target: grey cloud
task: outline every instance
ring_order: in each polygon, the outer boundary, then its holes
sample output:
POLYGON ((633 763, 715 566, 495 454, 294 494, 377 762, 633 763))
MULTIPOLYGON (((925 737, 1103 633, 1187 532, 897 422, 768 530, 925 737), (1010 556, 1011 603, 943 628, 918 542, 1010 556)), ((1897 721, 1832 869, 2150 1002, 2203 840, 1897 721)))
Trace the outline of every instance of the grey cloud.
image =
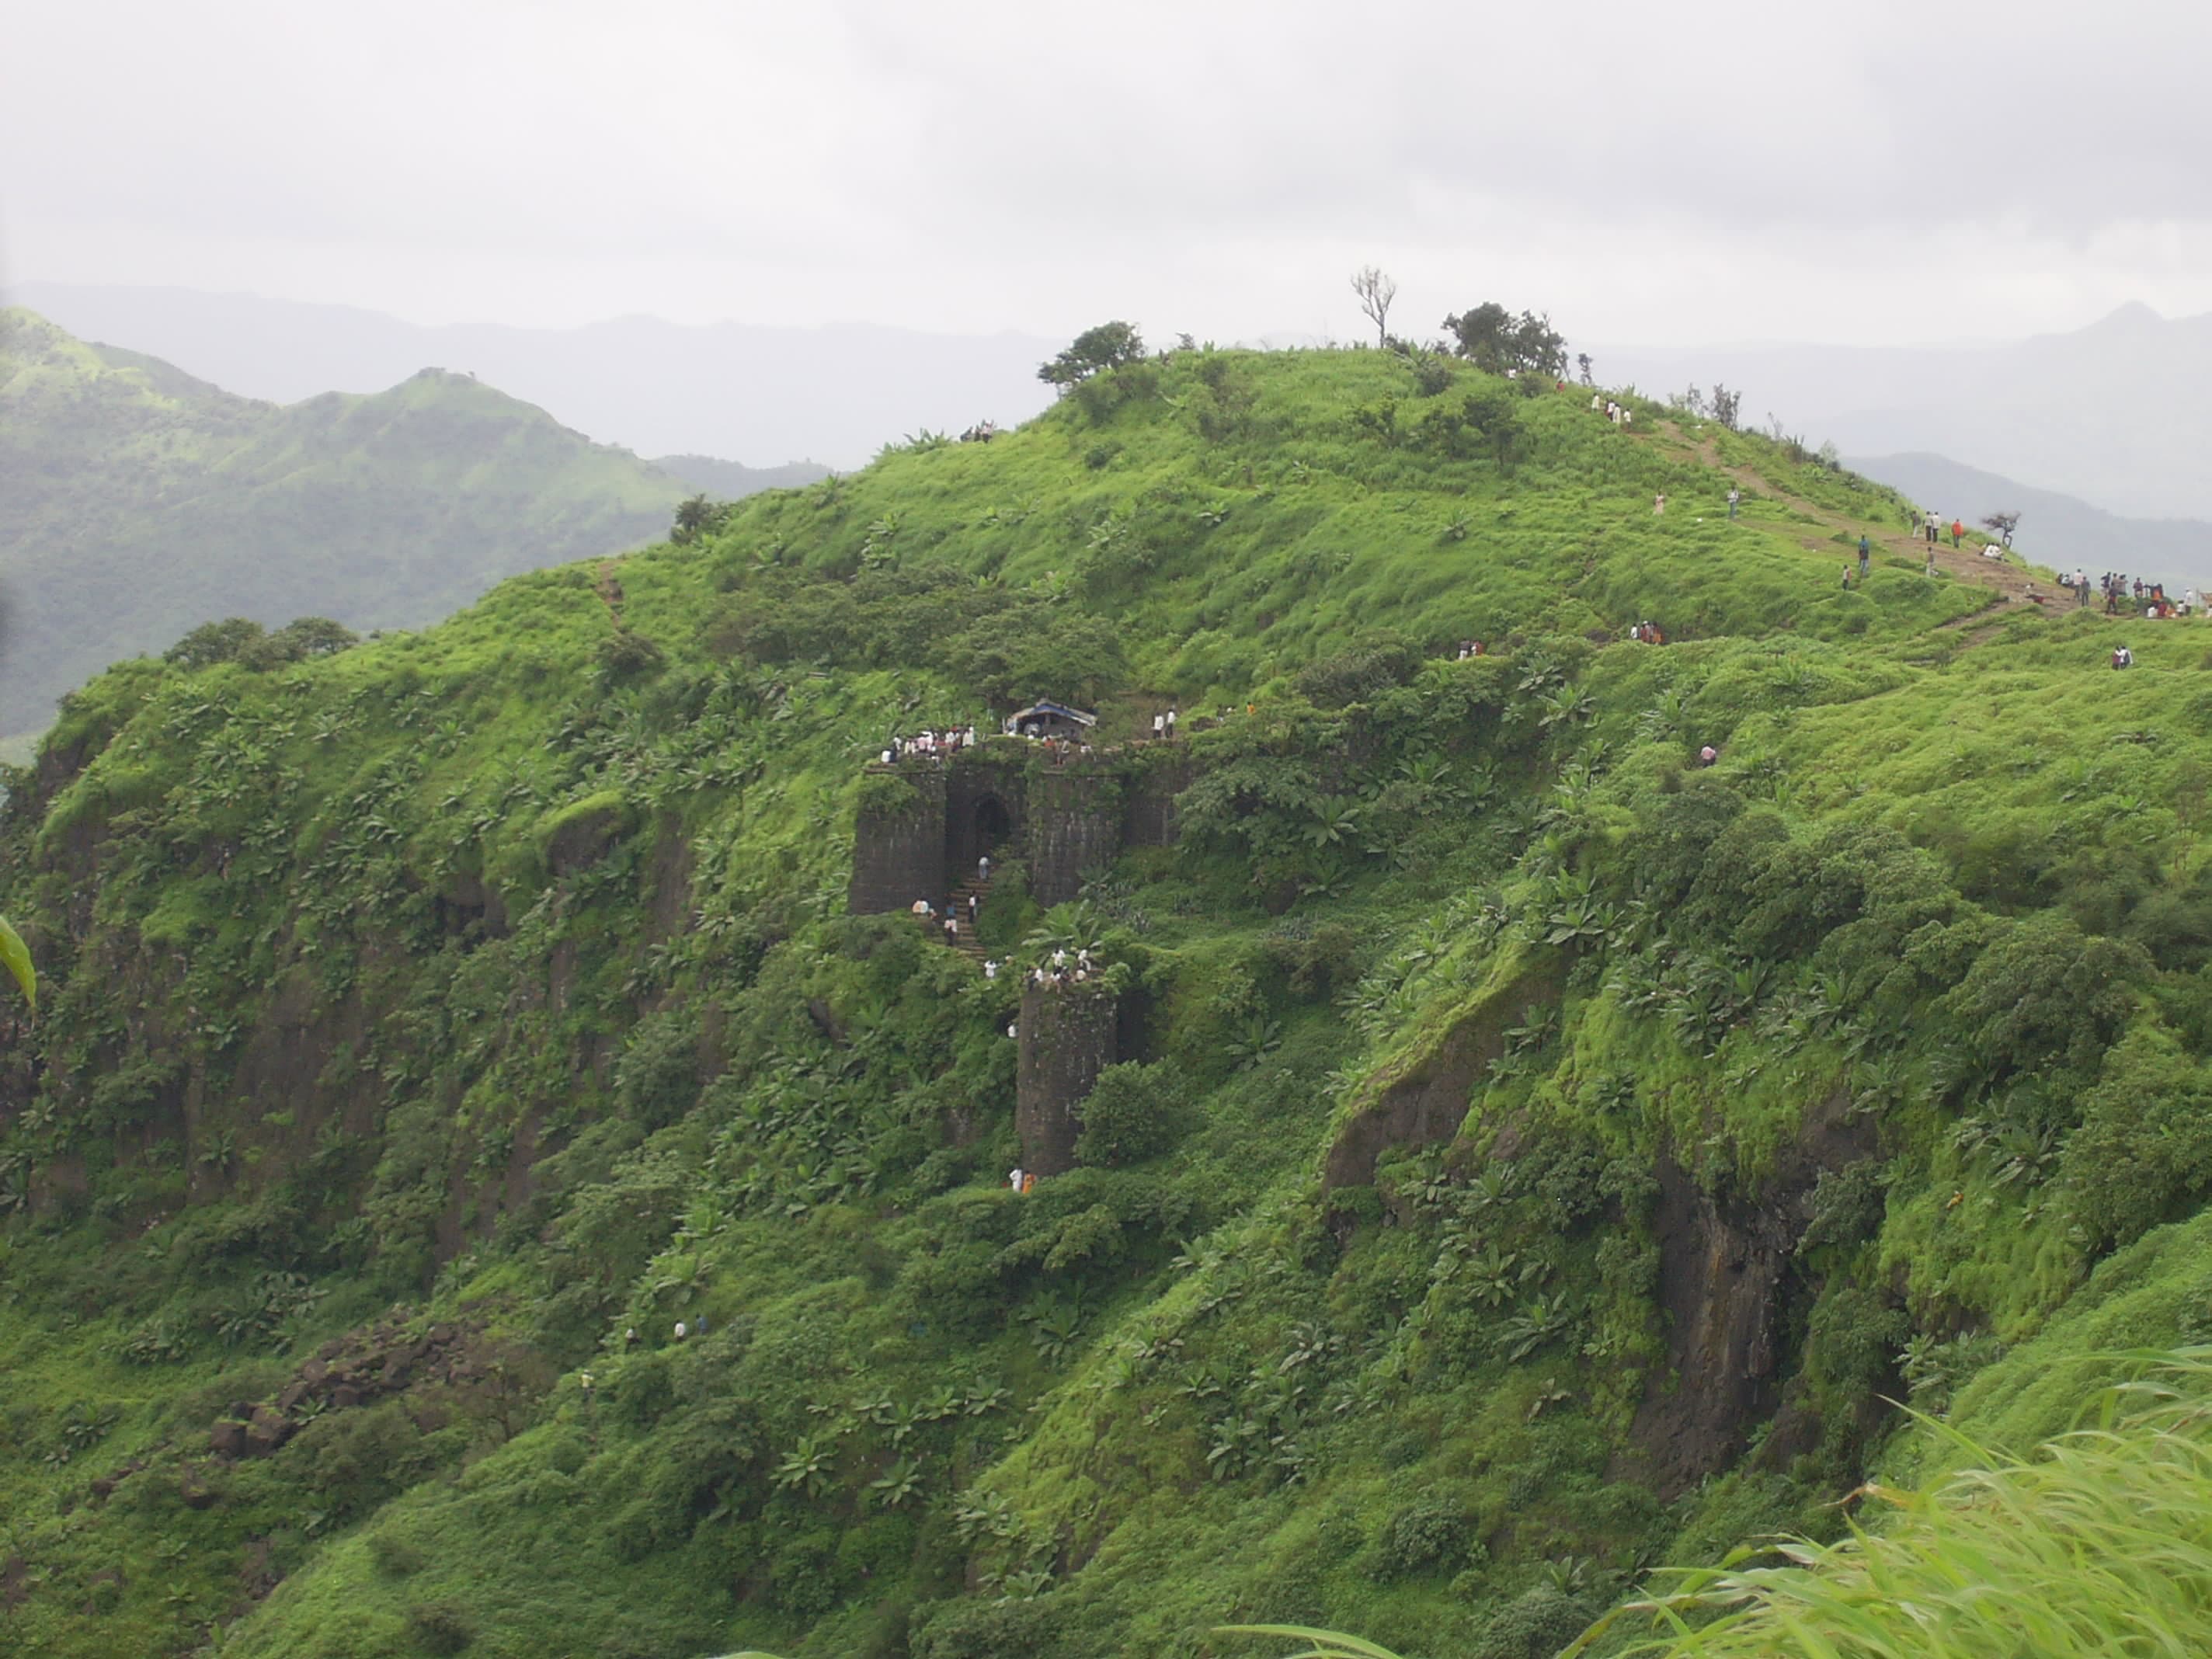
MULTIPOLYGON (((829 303, 908 324, 973 325, 1003 292, 1032 327, 1088 310, 1108 287, 1265 327, 1294 266, 1349 320, 1334 273, 1349 248, 1410 270, 1451 266, 1469 291, 1560 271, 1582 301, 1612 278, 1622 316, 1679 287, 1719 294, 1768 260, 1793 278, 1829 262, 1928 260, 1911 280, 1959 315, 1972 313, 1981 260, 2083 258, 2131 221, 2212 225, 2212 192, 2191 130, 2212 20, 2136 3, 2087 9, 1891 1, 1820 9, 1718 0, 1688 9, 1625 0, 1516 4, 1132 0, 1111 9, 1042 0, 855 0, 801 6, 662 0, 618 9, 574 0, 391 0, 301 7, 293 0, 32 0, 10 22, 15 61, 87 66, 85 74, 21 76, 0 109, 0 191, 27 275, 158 282, 185 252, 244 288, 274 266, 313 273, 325 296, 379 301, 380 283, 447 300, 447 314, 494 312, 523 285, 587 308, 641 272, 629 309, 719 302, 730 313, 829 303)), ((2093 287, 2129 267, 2101 252, 2093 287)))

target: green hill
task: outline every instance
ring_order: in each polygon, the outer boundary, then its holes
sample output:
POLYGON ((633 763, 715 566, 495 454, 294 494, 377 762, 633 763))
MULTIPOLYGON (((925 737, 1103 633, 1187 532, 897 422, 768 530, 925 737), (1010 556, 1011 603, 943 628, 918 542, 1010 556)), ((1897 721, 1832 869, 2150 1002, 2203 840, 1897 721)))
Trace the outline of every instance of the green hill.
POLYGON ((1249 1651, 1224 1622, 1329 1624, 1414 1654, 1547 1655, 1665 1562, 1700 1562, 1782 1528, 1831 1538, 1869 1471, 1936 1472, 1946 1451, 1885 1402, 1901 1400, 2024 1452, 2126 1365, 2095 1357, 2203 1334, 2212 1005, 2204 629, 2028 604, 2048 574, 1911 539, 1905 502, 1809 456, 1637 403, 1617 428, 1577 392, 1389 354, 1183 352, 1110 370, 991 444, 922 443, 806 489, 752 497, 695 543, 516 577, 441 626, 293 665, 123 663, 73 699, 0 821, 0 898, 45 969, 38 1012, 0 1030, 1 1627, 22 1651, 312 1656, 780 1653, 966 1659, 1249 1651), (1042 696, 1097 709, 1090 753, 994 738, 952 759, 871 765, 894 733, 977 725, 1042 696), (964 950, 948 950, 904 908, 964 878, 980 847, 999 859, 964 950))
POLYGON ((464 376, 430 370, 374 397, 331 394, 283 407, 231 396, 150 356, 75 340, 28 311, 0 313, 0 738, 43 730, 56 698, 118 659, 165 648, 194 623, 238 613, 273 626, 302 615, 330 616, 358 629, 421 626, 470 603, 498 580, 527 568, 630 548, 662 533, 686 483, 623 452, 594 445, 543 412, 464 376))

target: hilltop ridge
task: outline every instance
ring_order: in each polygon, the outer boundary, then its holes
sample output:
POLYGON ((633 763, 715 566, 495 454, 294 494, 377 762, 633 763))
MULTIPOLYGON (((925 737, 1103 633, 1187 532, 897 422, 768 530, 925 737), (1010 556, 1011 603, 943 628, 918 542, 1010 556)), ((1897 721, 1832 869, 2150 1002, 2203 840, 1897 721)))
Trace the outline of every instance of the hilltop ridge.
POLYGON ((2029 1435, 2111 1372, 2112 1348, 2173 1342, 2201 1320, 2212 1046, 2203 623, 2105 617, 2006 597, 2049 573, 1915 539, 1905 498, 1795 448, 1628 398, 1621 425, 1574 389, 1411 353, 1175 351, 1083 378, 1049 413, 984 443, 920 438, 856 473, 749 498, 680 544, 520 574, 440 626, 292 665, 122 663, 76 696, 0 814, 0 896, 47 975, 38 1020, 0 1024, 0 1346, 21 1432, 0 1438, 10 1634, 85 1658, 222 1642, 245 1658, 607 1651, 1018 1659, 1224 1651, 1212 1626, 1256 1618, 1356 1629, 1401 1650, 1540 1656, 1613 1604, 1646 1569, 1791 1528, 1827 1535, 1872 1470, 1931 1455, 1887 1401, 2029 1435), (1002 716, 1041 696, 1097 714, 1065 747, 999 733, 1002 716), (896 736, 975 728, 974 748, 881 757, 896 736), (911 910, 976 897, 957 947, 911 910))
POLYGON ((635 546, 663 531, 685 483, 624 453, 592 444, 547 413, 463 374, 427 368, 380 393, 326 393, 285 407, 235 396, 145 354, 83 342, 19 307, 0 313, 0 737, 37 732, 50 718, 53 700, 117 659, 166 647, 194 623, 237 614, 274 626, 303 615, 327 615, 359 630, 419 625, 447 614, 520 569, 635 546))

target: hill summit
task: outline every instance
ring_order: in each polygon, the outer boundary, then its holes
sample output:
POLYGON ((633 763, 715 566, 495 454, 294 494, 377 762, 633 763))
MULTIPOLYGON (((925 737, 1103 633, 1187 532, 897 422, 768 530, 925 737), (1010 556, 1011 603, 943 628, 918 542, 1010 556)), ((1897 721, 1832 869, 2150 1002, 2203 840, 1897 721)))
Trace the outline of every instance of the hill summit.
POLYGON ((356 629, 417 626, 448 614, 520 569, 634 547, 664 530, 686 483, 626 453, 592 444, 545 413, 463 374, 429 368, 377 395, 326 394, 283 407, 233 396, 151 356, 77 340, 33 313, 0 312, 0 738, 42 730, 57 697, 118 658, 164 648, 195 623, 236 614, 273 626, 304 615, 328 617, 356 629))
POLYGON ((1866 1479, 1936 1468, 1951 1450, 1891 1403, 2025 1451, 2144 1348, 2203 1333, 2212 1173, 2212 895, 2202 619, 2106 616, 1974 536, 1928 541, 1908 502, 1802 450, 1603 391, 1414 351, 1143 353, 1126 330, 1048 415, 984 442, 915 441, 856 475, 753 497, 650 551, 518 575, 439 627, 302 661, 125 662, 75 696, 0 816, 0 900, 46 972, 35 1021, 11 1000, 0 1034, 0 1331, 12 1431, 0 1437, 0 1628, 27 1651, 265 1656, 787 1653, 981 1659, 1230 1652, 1237 1620, 1353 1628, 1404 1652, 1552 1654, 1664 1561, 1698 1562, 1782 1530, 1833 1537, 1866 1479))

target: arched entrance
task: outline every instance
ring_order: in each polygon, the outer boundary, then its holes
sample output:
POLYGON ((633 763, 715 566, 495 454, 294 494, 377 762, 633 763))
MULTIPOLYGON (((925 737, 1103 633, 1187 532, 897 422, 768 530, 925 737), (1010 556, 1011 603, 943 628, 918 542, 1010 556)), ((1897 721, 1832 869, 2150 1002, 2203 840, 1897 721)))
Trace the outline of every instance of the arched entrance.
POLYGON ((977 800, 974 809, 972 828, 973 843, 979 855, 997 852, 1011 837, 1013 827, 1012 817, 1005 805, 995 795, 985 794, 977 800))

